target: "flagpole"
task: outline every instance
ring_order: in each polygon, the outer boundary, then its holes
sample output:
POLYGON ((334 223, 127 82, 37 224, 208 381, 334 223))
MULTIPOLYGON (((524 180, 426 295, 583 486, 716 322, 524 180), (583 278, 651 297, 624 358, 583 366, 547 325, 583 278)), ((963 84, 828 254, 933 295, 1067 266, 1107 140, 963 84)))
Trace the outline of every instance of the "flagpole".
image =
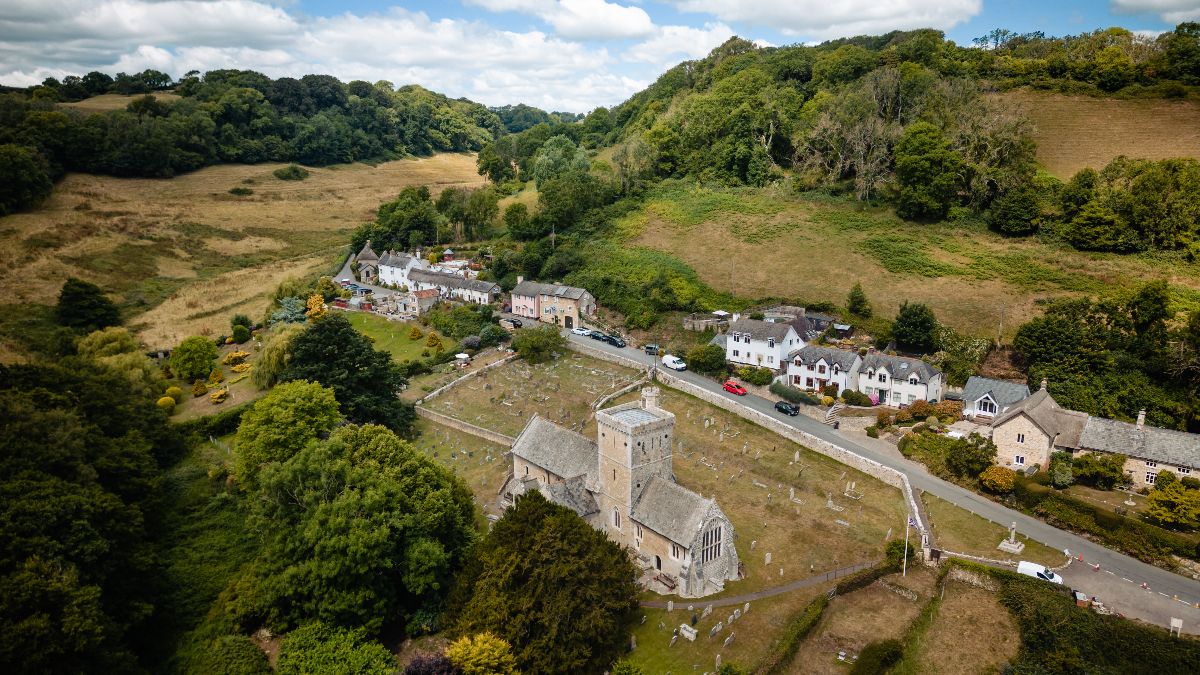
POLYGON ((911 517, 906 517, 906 532, 904 554, 902 573, 902 577, 906 577, 907 555, 908 550, 909 532, 911 520, 911 517))

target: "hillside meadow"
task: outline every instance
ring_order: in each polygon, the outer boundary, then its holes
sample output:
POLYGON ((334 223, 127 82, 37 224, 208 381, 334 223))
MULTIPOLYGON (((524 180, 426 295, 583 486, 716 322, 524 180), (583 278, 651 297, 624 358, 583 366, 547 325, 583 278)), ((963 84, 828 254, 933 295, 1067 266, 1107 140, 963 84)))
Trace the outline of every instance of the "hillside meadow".
POLYGON ((6 304, 52 304, 63 281, 70 275, 93 281, 112 294, 141 338, 151 347, 169 347, 186 335, 227 330, 229 316, 240 311, 258 318, 265 309, 267 296, 282 279, 332 270, 343 258, 349 233, 358 224, 373 219, 377 207, 408 185, 428 185, 435 193, 448 186, 478 186, 484 181, 476 174, 474 154, 442 154, 426 158, 310 169, 310 177, 302 181, 282 181, 272 174, 284 164, 214 166, 170 179, 129 179, 71 173, 57 185, 51 197, 36 210, 0 218, 0 291, 6 304), (234 187, 253 191, 241 197, 230 193, 234 187))
POLYGON ((861 282, 877 314, 892 317, 904 300, 930 304, 939 318, 962 333, 986 337, 1012 336, 1021 323, 1040 314, 1039 303, 1050 298, 1084 294, 1105 295, 1160 278, 1169 280, 1177 309, 1200 307, 1200 268, 1176 255, 1161 252, 1132 255, 1083 252, 1035 237, 1016 239, 999 236, 975 221, 922 224, 904 221, 887 209, 822 196, 798 195, 781 186, 762 188, 716 188, 681 181, 664 183, 652 190, 643 206, 617 223, 616 231, 626 245, 668 252, 694 268, 701 280, 718 290, 749 298, 786 297, 808 302, 829 301, 842 305, 855 281, 861 282))

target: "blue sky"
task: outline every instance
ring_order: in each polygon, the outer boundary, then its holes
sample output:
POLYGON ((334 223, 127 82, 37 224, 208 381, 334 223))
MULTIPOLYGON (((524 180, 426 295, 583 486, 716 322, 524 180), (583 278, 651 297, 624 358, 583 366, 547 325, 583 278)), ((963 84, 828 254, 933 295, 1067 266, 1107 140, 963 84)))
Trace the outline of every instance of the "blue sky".
POLYGON ((939 28, 962 45, 998 26, 1019 32, 1039 30, 1051 35, 1070 34, 1118 25, 1149 34, 1171 29, 1179 21, 1200 20, 1200 0, 445 0, 441 1, 335 0, 0 0, 0 83, 20 86, 95 69, 111 73, 156 68, 177 77, 191 69, 250 68, 275 76, 329 73, 344 79, 387 80, 397 85, 417 83, 453 96, 465 96, 492 106, 522 102, 549 109, 580 111, 620 102, 681 60, 701 57, 732 34, 770 45, 817 42, 832 38, 923 27, 939 28))

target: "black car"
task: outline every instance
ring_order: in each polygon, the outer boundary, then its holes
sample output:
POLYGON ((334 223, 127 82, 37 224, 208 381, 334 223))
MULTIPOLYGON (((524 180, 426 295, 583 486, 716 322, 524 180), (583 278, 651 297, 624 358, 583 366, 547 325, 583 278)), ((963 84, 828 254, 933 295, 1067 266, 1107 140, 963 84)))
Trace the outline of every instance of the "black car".
POLYGON ((605 335, 603 338, 605 341, 614 346, 620 348, 625 348, 627 343, 620 337, 615 335, 605 335))
POLYGON ((796 416, 800 413, 798 406, 786 401, 778 401, 774 406, 777 411, 790 416, 796 416))
POLYGON ((522 328, 523 324, 520 319, 514 318, 512 318, 508 320, 514 328, 522 328))
POLYGON ((603 341, 607 341, 608 336, 601 331, 597 330, 593 330, 588 333, 588 335, 591 339, 603 341))

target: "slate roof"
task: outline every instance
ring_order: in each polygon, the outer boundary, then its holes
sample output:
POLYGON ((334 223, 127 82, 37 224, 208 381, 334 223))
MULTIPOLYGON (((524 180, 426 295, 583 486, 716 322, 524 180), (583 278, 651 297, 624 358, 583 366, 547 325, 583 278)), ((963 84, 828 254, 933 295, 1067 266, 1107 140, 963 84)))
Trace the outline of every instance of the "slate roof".
POLYGON ((1200 435, 1143 425, 1140 429, 1135 424, 1102 418, 1088 417, 1078 443, 1080 449, 1108 452, 1179 466, 1200 469, 1200 435))
POLYGON ((881 368, 886 368, 893 378, 907 380, 912 373, 917 373, 919 382, 928 383, 942 372, 930 364, 919 359, 878 353, 863 356, 862 372, 877 371, 881 368))
POLYGON ((812 365, 823 358, 829 365, 838 364, 844 372, 852 369, 855 361, 858 357, 858 353, 853 351, 832 348, 813 345, 809 345, 789 353, 789 359, 799 359, 804 365, 812 365))
POLYGON ((460 289, 490 293, 497 293, 501 290, 499 285, 493 282, 467 278, 452 274, 415 269, 409 273, 408 278, 413 281, 431 284, 449 288, 460 289))
POLYGON ((778 342, 784 339, 792 328, 791 323, 781 322, 775 323, 752 319, 740 319, 729 325, 728 333, 750 334, 753 340, 765 341, 769 338, 773 338, 778 342))
POLYGON ((535 414, 516 440, 512 448, 513 454, 529 462, 565 479, 584 476, 594 479, 598 464, 598 448, 594 441, 569 429, 560 426, 535 414))
POLYGON ((635 521, 684 546, 690 546, 701 527, 712 501, 705 499, 700 495, 660 476, 655 476, 650 480, 633 509, 631 516, 635 521))
POLYGON ((568 479, 561 483, 542 483, 538 488, 552 501, 571 509, 583 518, 599 512, 599 508, 592 493, 587 490, 583 476, 578 476, 568 479))
POLYGON ((379 266, 387 266, 401 268, 406 268, 413 257, 393 251, 383 253, 385 254, 379 259, 379 266))
POLYGON ((1088 419, 1088 414, 1061 408, 1050 395, 1046 389, 1042 388, 1027 398, 1013 405, 994 419, 991 426, 998 427, 1015 417, 1022 414, 1026 415, 1045 433, 1053 439, 1053 445, 1070 448, 1078 448, 1081 434, 1088 419))
POLYGON ((365 244, 363 248, 356 257, 356 261, 363 262, 374 262, 379 260, 379 256, 374 252, 370 245, 369 239, 365 244))
POLYGON ((514 287, 511 293, 513 295, 529 296, 544 295, 578 300, 589 294, 586 289, 564 285, 548 284, 531 281, 523 281, 514 287))
POLYGON ((962 401, 973 402, 981 398, 986 394, 990 394, 992 398, 1001 409, 1008 407, 1030 396, 1029 387, 1024 384, 976 376, 971 376, 965 384, 962 395, 962 401))
POLYGON ((717 334, 710 340, 708 344, 718 346, 725 350, 727 344, 727 336, 723 334, 717 334))

